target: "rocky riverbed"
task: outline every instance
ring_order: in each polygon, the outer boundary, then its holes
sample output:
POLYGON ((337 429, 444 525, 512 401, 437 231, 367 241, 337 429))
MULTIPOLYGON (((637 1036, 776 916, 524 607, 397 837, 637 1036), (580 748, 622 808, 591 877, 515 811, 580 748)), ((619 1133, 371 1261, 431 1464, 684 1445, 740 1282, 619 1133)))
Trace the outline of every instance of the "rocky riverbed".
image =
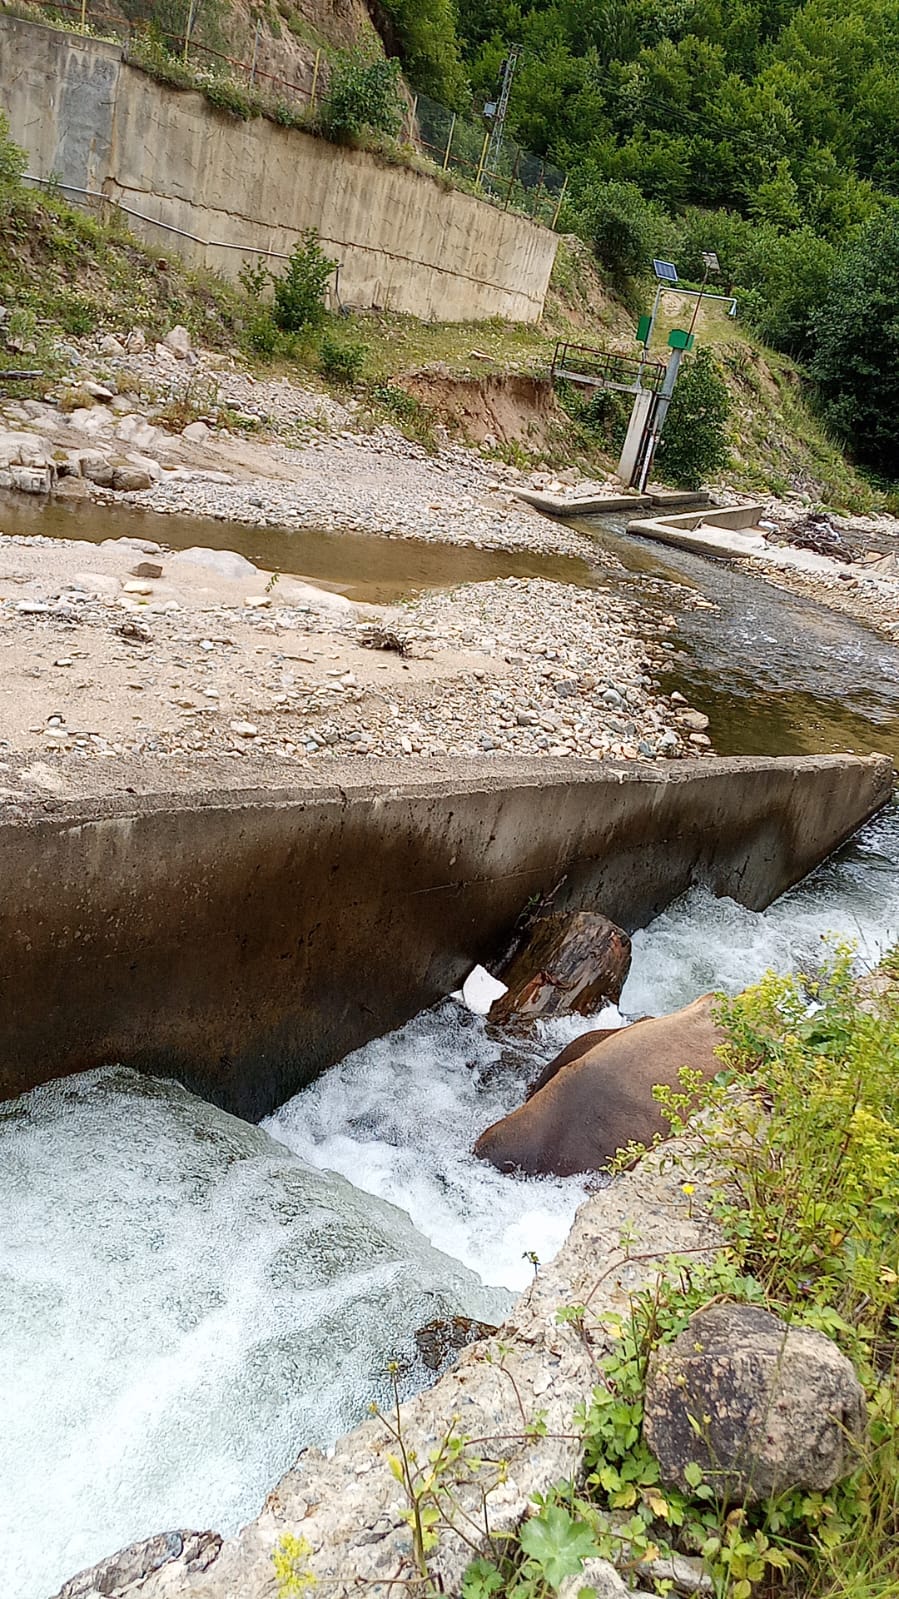
POLYGON ((6 687, 3 733, 8 748, 72 760, 129 756, 218 758, 253 753, 300 764, 331 755, 418 756, 509 753, 657 759, 708 748, 703 714, 653 693, 651 651, 636 607, 606 590, 578 589, 538 579, 507 579, 426 594, 400 607, 366 607, 288 577, 275 580, 232 551, 166 551, 143 540, 117 540, 99 545, 55 539, 6 537, 0 545, 0 651, 6 687))
MULTIPOLYGON (((70 763, 112 757, 229 759, 251 753, 298 764, 333 755, 412 756, 510 754, 651 759, 696 755, 711 747, 703 713, 653 690, 654 645, 675 619, 653 620, 615 591, 514 576, 412 597, 400 606, 364 607, 325 589, 261 570, 234 551, 167 549, 165 514, 159 514, 159 539, 73 540, 6 535, 0 543, 0 652, 7 688, 3 732, 8 750, 70 763)), ((107 337, 102 349, 72 350, 73 384, 33 401, 5 403, 0 436, 0 482, 27 492, 37 486, 69 499, 108 501, 265 527, 361 531, 374 536, 590 559, 591 539, 524 508, 510 493, 516 471, 446 441, 435 456, 390 427, 354 432, 351 408, 277 378, 263 383, 217 357, 196 356, 180 337, 147 351, 136 334, 130 350, 107 337), (205 400, 207 413, 172 432, 173 420, 205 400)))

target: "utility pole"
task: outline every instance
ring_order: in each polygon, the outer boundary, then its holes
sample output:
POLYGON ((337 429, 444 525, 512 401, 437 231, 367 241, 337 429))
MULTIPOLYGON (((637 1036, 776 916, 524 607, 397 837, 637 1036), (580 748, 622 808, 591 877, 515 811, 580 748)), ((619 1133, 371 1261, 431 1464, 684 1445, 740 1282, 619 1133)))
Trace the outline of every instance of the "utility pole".
POLYGON ((698 298, 695 303, 689 329, 689 334, 693 333, 710 273, 717 273, 720 269, 717 253, 711 251, 701 253, 704 266, 704 274, 698 298))
POLYGON ((493 119, 493 125, 487 150, 485 165, 487 171, 496 171, 502 147, 505 123, 508 110, 512 84, 518 60, 522 49, 521 45, 512 45, 503 64, 501 88, 493 119))
POLYGON ((681 361, 685 352, 684 347, 673 347, 671 351, 663 384, 656 400, 651 426, 647 439, 637 486, 641 494, 644 490, 648 479, 656 449, 661 437, 673 394, 681 361))

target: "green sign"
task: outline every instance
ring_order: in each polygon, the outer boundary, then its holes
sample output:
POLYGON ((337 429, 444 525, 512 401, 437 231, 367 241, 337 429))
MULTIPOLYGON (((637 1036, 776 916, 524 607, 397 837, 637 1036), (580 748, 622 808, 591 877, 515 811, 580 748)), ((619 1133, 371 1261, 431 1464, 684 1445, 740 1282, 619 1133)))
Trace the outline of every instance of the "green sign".
POLYGON ((647 315, 642 315, 638 322, 636 336, 637 341, 646 346, 648 341, 651 325, 651 318, 647 315))
POLYGON ((692 349, 695 341, 695 335, 680 329, 673 329, 669 335, 668 344, 670 348, 688 351, 692 349))

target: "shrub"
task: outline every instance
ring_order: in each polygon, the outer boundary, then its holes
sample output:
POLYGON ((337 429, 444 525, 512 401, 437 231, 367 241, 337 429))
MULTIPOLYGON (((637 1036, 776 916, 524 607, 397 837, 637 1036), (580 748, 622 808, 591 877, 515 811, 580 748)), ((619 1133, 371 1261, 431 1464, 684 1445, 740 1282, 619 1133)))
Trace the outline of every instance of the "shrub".
POLYGON ((260 305, 253 312, 246 323, 246 339, 253 352, 269 359, 275 355, 278 344, 278 330, 268 309, 260 305))
POLYGON ((727 432, 730 404, 727 387, 709 351, 700 347, 694 355, 686 358, 674 392, 659 449, 658 462, 660 472, 667 481, 688 489, 698 489, 708 476, 724 467, 728 459, 727 432))
POLYGON ((635 183, 610 180, 592 183, 582 196, 577 211, 578 230, 591 244, 599 262, 606 270, 613 285, 622 293, 627 293, 634 281, 645 275, 653 254, 658 251, 661 222, 655 207, 646 201, 635 183))
POLYGON ((325 292, 336 262, 324 254, 319 244, 317 229, 311 228, 304 231, 301 242, 295 246, 284 275, 274 280, 274 321, 283 331, 292 332, 320 324, 325 314, 325 292))
POLYGON ((379 58, 367 60, 362 55, 346 52, 338 57, 332 73, 324 110, 324 122, 328 132, 336 138, 353 139, 368 130, 394 136, 401 130, 404 116, 404 107, 400 86, 400 67, 398 61, 379 58))
POLYGON ((359 380, 364 367, 367 353, 365 345, 357 340, 339 338, 327 331, 321 339, 318 355, 318 366, 323 375, 338 383, 351 386, 359 380))
POLYGON ((8 138, 8 121, 0 110, 0 219, 8 214, 18 191, 20 178, 25 169, 26 161, 25 153, 8 138))
POLYGON ((208 102, 217 108, 246 121, 260 114, 261 107, 257 101, 249 95, 229 78, 216 75, 212 75, 203 79, 202 91, 208 102))

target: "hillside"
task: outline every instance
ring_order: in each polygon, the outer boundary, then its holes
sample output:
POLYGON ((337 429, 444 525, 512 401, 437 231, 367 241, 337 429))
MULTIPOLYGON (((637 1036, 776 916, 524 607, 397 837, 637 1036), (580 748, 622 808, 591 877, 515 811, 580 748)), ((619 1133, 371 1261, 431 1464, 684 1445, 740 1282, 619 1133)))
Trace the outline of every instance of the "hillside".
MULTIPOLYGON (((581 240, 562 239, 543 321, 538 328, 506 323, 434 324, 381 313, 327 318, 322 328, 282 342, 266 356, 254 341, 255 301, 213 276, 189 273, 173 256, 165 261, 131 237, 118 220, 106 224, 58 201, 19 190, 6 219, 0 244, 0 301, 11 313, 4 326, 10 350, 35 353, 48 376, 61 376, 60 340, 139 324, 153 339, 179 321, 206 347, 229 354, 260 374, 283 372, 347 396, 347 370, 339 352, 350 351, 350 381, 360 426, 387 419, 431 445, 442 433, 464 437, 514 465, 603 475, 613 470, 623 417, 621 406, 585 408, 575 397, 555 396, 546 381, 557 338, 634 351, 633 316, 608 286, 581 240)), ((722 477, 733 487, 751 492, 800 493, 812 500, 859 511, 874 507, 878 498, 830 442, 806 405, 796 367, 706 302, 697 321, 701 340, 714 349, 732 398, 731 463, 722 477)), ((204 396, 186 397, 184 421, 203 410, 204 396)), ((661 339, 667 326, 663 303, 661 339)))

